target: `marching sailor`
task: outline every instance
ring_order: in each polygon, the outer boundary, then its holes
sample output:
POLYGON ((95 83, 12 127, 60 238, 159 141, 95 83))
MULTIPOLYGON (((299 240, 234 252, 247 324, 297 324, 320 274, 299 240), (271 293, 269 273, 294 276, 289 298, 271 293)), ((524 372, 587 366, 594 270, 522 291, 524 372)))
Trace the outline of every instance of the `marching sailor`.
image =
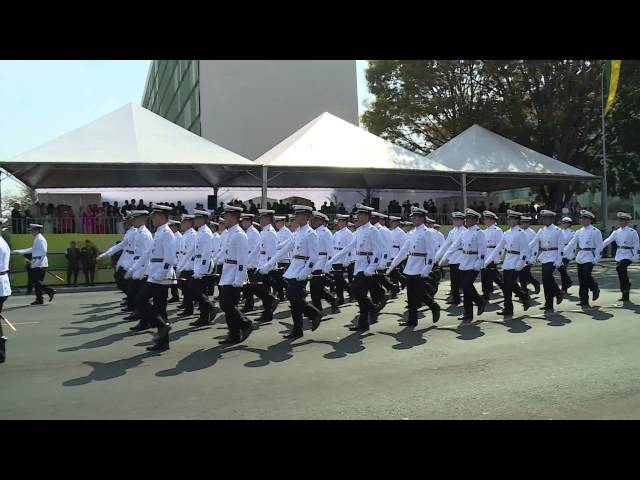
POLYGON ((592 226, 592 222, 595 218, 594 214, 586 210, 580 210, 580 221, 583 227, 577 231, 569 243, 565 248, 563 254, 570 259, 575 257, 578 269, 580 302, 577 304, 585 309, 590 307, 588 294, 590 290, 593 292, 593 301, 598 299, 600 292, 599 286, 592 276, 593 267, 598 263, 601 257, 603 241, 601 231, 592 226), (578 250, 577 256, 574 252, 578 250))
MULTIPOLYGON (((567 265, 569 264, 569 260, 563 253, 562 264, 559 268, 559 270, 561 277, 561 284, 563 293, 567 294, 569 289, 573 283, 567 272, 567 265)), ((560 226, 563 239, 563 252, 575 233, 571 227, 572 223, 572 219, 569 217, 564 217, 560 226)))
POLYGON ((190 287, 190 283, 193 276, 193 272, 195 256, 195 245, 197 233, 194 228, 194 215, 190 214, 183 214, 181 218, 181 229, 183 233, 180 246, 181 252, 177 268, 178 284, 183 294, 183 301, 180 307, 183 311, 177 314, 180 318, 193 315, 194 309, 194 298, 190 287))
MULTIPOLYGON (((491 255, 503 236, 503 231, 497 225, 498 216, 492 212, 487 210, 483 212, 483 221, 486 227, 483 231, 487 241, 487 256, 491 255)), ((493 290, 493 284, 496 283, 500 289, 503 289, 503 281, 500 273, 497 269, 495 262, 491 262, 481 270, 481 280, 483 295, 484 299, 488 301, 493 290)))
MULTIPOLYGON (((9 268, 11 250, 9 246, 3 237, 0 234, 0 313, 2 313, 3 305, 4 303, 12 293, 9 278, 9 274, 10 266, 9 268)), ((8 219, 0 219, 0 226, 6 224, 8 219)), ((0 335, 2 335, 1 330, 0 335)))
MULTIPOLYGON (((447 260, 450 268, 451 288, 451 297, 446 302, 455 306, 460 304, 460 290, 462 286, 462 274, 460 271, 460 264, 462 260, 462 248, 458 249, 449 253, 447 260)), ((461 212, 455 211, 451 213, 453 227, 449 232, 444 243, 436 254, 436 262, 440 265, 440 261, 449 249, 462 235, 468 229, 464 226, 465 214, 461 212)))
POLYGON ((255 276, 257 264, 259 256, 261 240, 260 234, 253 224, 254 214, 244 213, 241 216, 240 225, 246 233, 248 241, 248 260, 247 271, 249 283, 242 288, 242 292, 244 299, 244 305, 241 312, 246 313, 254 310, 254 296, 249 285, 255 283, 256 279, 255 276))
MULTIPOLYGON (((136 268, 136 264, 140 259, 144 253, 150 251, 153 241, 152 235, 146 226, 146 222, 150 213, 146 210, 132 210, 128 213, 133 219, 133 225, 135 234, 132 238, 133 252, 131 259, 131 263, 125 267, 126 271, 124 277, 127 281, 127 306, 122 310, 126 312, 131 312, 130 315, 124 317, 124 320, 139 320, 138 312, 135 311, 135 299, 144 282, 141 275, 133 275, 138 273, 139 268, 136 268)), ((133 331, 138 330, 134 326, 133 331)))
POLYGON ((273 313, 277 308, 279 301, 271 293, 271 286, 275 283, 276 267, 265 269, 264 266, 277 253, 277 234, 272 224, 275 211, 266 209, 259 209, 259 222, 262 229, 260 233, 261 242, 258 260, 258 270, 255 275, 256 283, 250 286, 250 292, 262 300, 263 307, 263 311, 258 321, 263 322, 270 322, 273 318, 273 313))
POLYGON ((440 315, 440 308, 425 288, 425 281, 433 267, 436 250, 435 235, 428 231, 424 223, 428 211, 412 206, 411 215, 412 221, 416 228, 415 232, 409 240, 405 242, 387 270, 388 274, 407 257, 407 262, 403 272, 407 280, 408 312, 407 321, 400 324, 406 326, 416 326, 418 322, 417 312, 419 307, 424 303, 431 309, 434 323, 438 322, 440 315))
POLYGON ((30 305, 38 305, 43 304, 43 292, 49 296, 49 301, 52 301, 56 292, 53 288, 46 286, 43 281, 48 264, 47 251, 47 241, 41 233, 43 226, 40 224, 30 224, 30 232, 34 238, 32 247, 24 249, 20 249, 11 251, 12 254, 32 254, 30 275, 35 286, 35 292, 36 300, 30 305))
POLYGON ((549 210, 542 210, 540 213, 543 223, 543 227, 539 229, 533 240, 529 244, 532 254, 532 263, 539 261, 542 266, 542 276, 545 300, 545 304, 541 309, 547 311, 554 311, 553 302, 555 298, 558 305, 563 301, 563 294, 556 282, 553 275, 555 268, 559 268, 562 264, 564 245, 564 241, 561 229, 554 224, 556 213, 549 210))
MULTIPOLYGON (((531 284, 534 286, 534 294, 540 294, 540 282, 531 274, 531 259, 527 258, 526 264, 519 274, 519 279, 522 290, 528 291, 528 285, 531 284)), ((521 227, 525 234, 529 243, 533 241, 536 235, 536 232, 530 228, 531 217, 523 214, 520 218, 521 222, 521 227)))
MULTIPOLYGON (((281 260, 278 264, 273 277, 274 279, 274 288, 278 297, 278 301, 283 302, 285 299, 285 292, 286 288, 283 276, 284 272, 289 265, 290 261, 290 256, 288 255, 281 260)), ((292 233, 285 223, 287 220, 287 216, 275 216, 275 226, 277 230, 277 242, 278 246, 282 245, 288 241, 292 237, 292 233)))
POLYGON ((116 284, 121 291, 127 296, 127 282, 124 277, 126 272, 126 267, 132 263, 133 251, 133 239, 135 236, 135 228, 132 224, 132 220, 129 214, 125 214, 122 218, 124 225, 125 234, 122 240, 111 247, 105 252, 97 256, 95 260, 99 260, 105 257, 111 257, 119 252, 122 252, 116 264, 116 271, 114 275, 116 284))
POLYGON ((316 309, 322 311, 322 298, 331 305, 331 313, 339 313, 338 300, 324 288, 327 281, 326 275, 329 271, 328 264, 328 259, 333 253, 333 236, 330 231, 326 226, 329 219, 326 215, 320 212, 313 211, 312 214, 313 227, 316 233, 318 240, 318 261, 314 267, 310 283, 310 290, 312 303, 316 309), (327 271, 325 273, 325 267, 327 267, 327 271))
POLYGON ((618 212, 617 216, 619 223, 619 228, 612 232, 610 236, 603 242, 602 249, 606 248, 610 243, 615 242, 617 246, 615 258, 617 264, 616 268, 619 280, 620 289, 622 296, 618 301, 629 301, 629 297, 631 285, 627 271, 628 266, 634 261, 637 261, 640 255, 640 240, 637 232, 628 226, 628 222, 631 218, 630 214, 623 212, 618 212))
MULTIPOLYGON (((176 269, 180 260, 181 252, 181 248, 182 234, 180 231, 181 222, 177 220, 170 219, 168 224, 170 229, 173 233, 176 240, 176 260, 174 264, 174 270, 176 269)), ((167 303, 176 303, 180 301, 180 299, 177 285, 171 285, 170 290, 172 295, 167 303)))
MULTIPOLYGON (((337 214, 337 229, 333 237, 333 246, 331 255, 331 259, 346 247, 352 240, 353 233, 349 230, 348 225, 349 215, 345 214, 337 214)), ((349 289, 345 279, 345 273, 348 267, 348 258, 341 263, 336 263, 328 266, 327 269, 332 267, 332 275, 335 282, 336 293, 339 305, 345 304, 344 291, 349 289)))
MULTIPOLYGON (((407 235, 401 227, 401 217, 393 216, 389 216, 389 220, 391 228, 391 244, 389 264, 390 265, 398 254, 400 250, 404 245, 407 235)), ((389 278, 396 288, 396 292, 401 288, 405 287, 406 282, 405 278, 401 275, 402 263, 401 261, 396 268, 392 269, 389 275, 389 278)), ((395 292, 394 297, 397 296, 395 292)))
POLYGON ((190 281, 190 292, 194 299, 199 305, 199 318, 195 321, 189 324, 193 326, 201 326, 208 325, 213 322, 219 309, 212 300, 208 297, 206 287, 207 279, 203 278, 210 273, 211 254, 213 242, 213 234, 208 225, 210 214, 207 210, 193 209, 194 221, 194 225, 197 230, 195 239, 193 267, 193 275, 190 281))

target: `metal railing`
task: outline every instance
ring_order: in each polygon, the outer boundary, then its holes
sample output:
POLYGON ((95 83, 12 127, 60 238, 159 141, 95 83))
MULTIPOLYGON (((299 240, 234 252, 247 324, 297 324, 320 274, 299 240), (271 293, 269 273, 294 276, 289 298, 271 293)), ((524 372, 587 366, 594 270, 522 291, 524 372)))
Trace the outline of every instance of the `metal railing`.
MULTIPOLYGON (((29 224, 34 223, 43 225, 42 234, 76 233, 97 234, 112 234, 123 233, 122 220, 121 216, 113 217, 93 216, 85 217, 59 217, 49 216, 39 217, 28 217, 10 218, 9 223, 12 233, 21 234, 29 233, 29 224)), ((152 223, 148 221, 148 227, 152 223)))

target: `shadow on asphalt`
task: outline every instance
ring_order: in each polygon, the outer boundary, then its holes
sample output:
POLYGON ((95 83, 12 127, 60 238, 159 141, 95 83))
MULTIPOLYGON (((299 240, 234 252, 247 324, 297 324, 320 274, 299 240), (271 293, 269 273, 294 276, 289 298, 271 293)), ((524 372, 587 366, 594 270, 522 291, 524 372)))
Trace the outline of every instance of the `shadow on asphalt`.
POLYGON ((61 327, 61 330, 78 330, 71 333, 67 333, 60 335, 63 337, 67 337, 76 336, 80 335, 93 334, 105 331, 115 326, 120 325, 123 323, 128 323, 125 321, 117 321, 119 322, 106 323, 98 325, 91 327, 79 327, 75 326, 71 327, 61 327))
POLYGON ((333 348, 333 351, 323 355, 324 358, 329 359, 338 359, 364 351, 365 347, 363 341, 366 337, 374 336, 374 334, 370 332, 355 332, 343 338, 336 342, 332 341, 311 339, 306 342, 310 343, 314 343, 327 345, 333 348))
POLYGON ((223 357, 223 354, 239 349, 238 346, 227 348, 223 346, 217 346, 205 350, 200 349, 191 353, 183 359, 179 360, 175 367, 166 370, 158 371, 155 375, 159 377, 167 377, 179 375, 183 373, 192 372, 212 367, 223 357))
POLYGON ((477 323, 464 323, 454 327, 437 327, 438 330, 447 330, 452 331, 458 334, 456 338, 460 340, 473 340, 481 337, 485 335, 485 334, 477 323))
POLYGON ((104 320, 121 315, 125 315, 120 312, 116 313, 114 313, 106 315, 92 315, 86 319, 71 322, 71 324, 76 324, 89 323, 96 322, 104 320))
POLYGON ((391 337, 396 340, 397 343, 392 346, 393 349, 400 350, 404 350, 423 345, 428 342, 423 336, 424 333, 437 328, 436 324, 416 331, 414 326, 407 326, 397 333, 393 333, 380 331, 375 332, 377 333, 391 337))
POLYGON ((136 332, 127 331, 125 332, 116 333, 100 339, 90 341, 78 346, 74 347, 69 347, 63 348, 58 350, 58 352, 72 352, 87 349, 97 348, 107 346, 124 339, 124 338, 139 334, 136 332))
POLYGON ((280 363, 293 358, 293 352, 294 348, 310 344, 314 340, 305 340, 300 343, 292 343, 296 340, 286 339, 265 349, 254 348, 243 345, 238 346, 235 350, 241 351, 245 351, 257 354, 260 358, 245 363, 244 366, 253 368, 266 366, 272 363, 280 363))
POLYGON ((135 356, 106 363, 86 361, 82 363, 89 366, 93 369, 91 373, 86 376, 68 380, 62 383, 63 386, 78 386, 87 384, 96 381, 105 381, 125 375, 127 371, 141 365, 145 358, 157 355, 151 352, 146 352, 135 356))

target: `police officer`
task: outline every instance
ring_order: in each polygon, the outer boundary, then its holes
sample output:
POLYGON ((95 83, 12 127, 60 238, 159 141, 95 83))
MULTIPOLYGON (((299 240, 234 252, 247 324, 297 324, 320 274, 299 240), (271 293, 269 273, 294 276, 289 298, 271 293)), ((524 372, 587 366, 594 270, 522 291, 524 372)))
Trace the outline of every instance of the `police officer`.
MULTIPOLYGON (((341 214, 337 214, 337 229, 333 237, 333 247, 331 257, 332 258, 345 248, 344 247, 350 243, 352 239, 353 233, 349 230, 348 225, 349 215, 341 214)), ((345 280, 345 275, 348 265, 346 260, 341 263, 336 263, 331 265, 332 270, 332 274, 335 284, 338 305, 342 305, 345 303, 344 292, 348 290, 348 286, 345 280)))
POLYGON ((598 299, 600 292, 599 286, 592 276, 593 267, 598 263, 601 257, 603 241, 601 232, 592 225, 595 215, 587 210, 580 210, 580 221, 583 227, 578 230, 564 250, 564 256, 572 259, 575 257, 578 269, 580 302, 577 304, 585 309, 590 307, 588 294, 591 290, 593 294, 593 301, 598 299), (575 254, 576 248, 579 252, 575 254))
POLYGON ((545 303, 541 309, 547 311, 554 311, 553 302, 555 298, 558 305, 563 301, 563 294, 556 282, 553 275, 554 270, 562 265, 564 242, 561 229, 554 224, 556 213, 549 210, 542 210, 540 213, 543 223, 543 227, 539 229, 533 240, 529 244, 532 255, 532 264, 539 260, 542 266, 542 273, 545 303))
POLYGON ((620 290, 623 296, 618 300, 624 302, 629 300, 631 284, 628 277, 627 268, 633 261, 637 261, 640 255, 640 240, 637 232, 628 226, 628 222, 631 218, 630 214, 623 212, 618 212, 617 215, 619 226, 603 243, 602 248, 606 248, 610 243, 615 242, 617 246, 615 258, 617 264, 616 268, 619 280, 620 290))
MULTIPOLYGON (((523 269, 519 273, 519 279, 522 290, 528 291, 528 285, 531 284, 534 286, 534 294, 540 294, 540 282, 531 274, 531 263, 529 258, 527 261, 523 269)), ((521 222, 521 227, 525 234, 529 243, 530 243, 534 240, 536 233, 533 229, 530 228, 531 217, 523 214, 520 218, 521 222)))
MULTIPOLYGON (((561 285, 563 293, 567 294, 569 289, 573 284, 573 283, 567 272, 567 265, 569 264, 569 260, 563 253, 562 264, 559 268, 559 270, 561 277, 561 285)), ((575 233, 571 227, 572 223, 572 219, 569 217, 564 217, 560 226, 563 239, 563 252, 575 233)))
POLYGON ((177 268, 177 274, 178 278, 177 285, 182 290, 183 296, 183 302, 178 308, 184 310, 178 314, 179 318, 193 315, 194 311, 194 298, 190 287, 190 283, 193 276, 193 272, 195 256, 195 245, 197 233, 194 227, 194 215, 190 214, 183 214, 181 218, 181 229, 183 234, 180 247, 181 251, 177 268))
POLYGON ((207 210, 193 209, 194 221, 194 225, 197 230, 194 248, 193 275, 189 283, 190 292, 194 299, 199 305, 199 318, 195 321, 189 324, 193 326, 203 326, 212 323, 219 309, 211 299, 207 296, 205 275, 209 273, 210 269, 213 234, 208 225, 210 213, 207 210))
POLYGON ((326 215, 320 212, 314 211, 312 214, 313 227, 316 233, 318 240, 318 260, 314 267, 310 283, 310 287, 312 303, 316 309, 322 311, 322 298, 331 305, 331 313, 339 313, 338 300, 325 289, 325 284, 326 280, 325 275, 330 270, 324 271, 327 266, 329 257, 333 254, 333 237, 326 225, 329 219, 326 215))
POLYGON ((354 277, 350 285, 351 291, 359 304, 359 315, 357 325, 349 329, 353 331, 368 331, 371 324, 377 323, 377 316, 383 305, 377 302, 372 292, 370 300, 367 296, 374 287, 374 277, 380 263, 386 247, 378 229, 373 226, 370 221, 372 216, 373 208, 356 203, 357 221, 357 228, 350 243, 340 252, 330 260, 330 264, 343 262, 351 251, 355 256, 354 277))
POLYGON ((485 265, 496 264, 500 258, 504 256, 503 265, 503 284, 502 288, 504 301, 502 310, 497 312, 497 315, 512 316, 514 311, 512 300, 512 294, 515 293, 523 304, 525 311, 529 309, 531 304, 528 292, 520 287, 517 281, 518 273, 523 269, 530 254, 530 250, 529 243, 522 229, 519 224, 521 213, 508 209, 507 214, 510 229, 504 232, 500 240, 492 251, 485 259, 485 265))
POLYGON ((254 214, 243 213, 241 217, 240 225, 247 235, 248 243, 248 266, 247 264, 248 283, 242 288, 242 292, 244 299, 244 305, 241 312, 245 313, 249 312, 254 309, 254 296, 249 285, 256 282, 256 269, 259 256, 261 240, 260 234, 253 224, 254 214))
POLYGON ((416 326, 418 322, 417 313, 419 307, 424 303, 431 309, 434 323, 438 322, 440 315, 440 308, 425 288, 425 281, 433 267, 436 250, 435 235, 427 229, 424 223, 427 211, 416 207, 412 207, 411 218, 416 230, 409 241, 406 241, 390 265, 387 271, 389 273, 407 257, 407 262, 403 272, 407 280, 408 312, 407 321, 400 324, 407 326, 416 326))
POLYGON ((43 226, 40 224, 30 224, 30 232, 34 238, 33 243, 31 248, 12 250, 12 254, 32 254, 31 267, 31 274, 35 288, 35 292, 36 300, 30 305, 38 305, 43 304, 43 292, 49 296, 49 301, 52 301, 56 292, 53 288, 46 286, 43 281, 48 264, 47 251, 47 241, 41 233, 43 226))
MULTIPOLYGON (((168 224, 176 240, 176 259, 174 265, 174 270, 176 270, 180 261, 182 242, 182 234, 180 231, 181 222, 177 220, 170 219, 168 224)), ((171 285, 170 289, 171 293, 171 297, 167 303, 176 303, 180 301, 179 291, 177 285, 171 285)))
POLYGON ((244 316, 238 308, 240 297, 241 289, 247 280, 247 267, 249 252, 248 240, 245 231, 238 224, 242 211, 242 207, 224 205, 224 221, 227 227, 227 233, 224 241, 222 257, 223 266, 219 283, 220 295, 220 305, 224 313, 228 329, 228 337, 218 342, 223 345, 232 345, 246 340, 252 331, 252 324, 244 316))
MULTIPOLYGON (((462 284, 462 274, 460 271, 460 264, 462 260, 462 251, 459 247, 457 250, 451 252, 448 256, 447 261, 450 267, 451 287, 451 295, 447 302, 455 306, 460 304, 460 291, 462 284)), ((444 243, 436 254, 436 261, 440 265, 440 261, 449 249, 467 229, 464 225, 465 214, 461 212, 455 211, 451 213, 453 227, 449 232, 444 243)))
POLYGON ((278 249, 275 256, 263 267, 268 269, 273 267, 291 252, 291 263, 283 275, 287 283, 287 294, 290 304, 292 317, 294 324, 292 331, 283 337, 290 339, 296 339, 303 336, 303 314, 312 320, 312 331, 318 329, 323 313, 305 301, 306 295, 305 285, 318 260, 318 246, 317 233, 308 225, 312 214, 312 208, 304 205, 294 205, 295 221, 298 226, 295 233, 283 247, 278 249))
MULTIPOLYGON (((503 236, 503 231, 497 225, 498 216, 493 212, 487 210, 483 212, 483 221, 486 227, 483 231, 487 241, 487 256, 491 255, 503 236)), ((481 278, 482 290, 484 299, 488 301, 493 290, 493 284, 496 283, 500 289, 503 289, 503 279, 494 262, 492 262, 481 270, 481 278)))
POLYGON ((462 272, 462 285, 464 297, 464 316, 457 318, 465 322, 471 322, 473 319, 473 304, 476 304, 478 308, 478 316, 482 314, 486 307, 487 301, 480 297, 474 285, 474 282, 478 275, 485 261, 486 245, 486 238, 478 226, 477 223, 481 216, 479 213, 471 209, 467 208, 465 211, 466 229, 451 245, 443 256, 441 262, 446 261, 448 257, 458 251, 462 251, 462 259, 460 265, 460 272, 462 272))
POLYGON ((134 277, 138 276, 137 269, 141 264, 147 279, 136 295, 135 304, 141 318, 140 322, 143 326, 157 327, 157 335, 153 346, 147 347, 148 351, 162 352, 169 349, 169 334, 171 327, 166 321, 166 306, 169 286, 175 284, 176 278, 174 267, 175 262, 176 242, 175 236, 167 224, 172 207, 164 205, 152 205, 151 219, 156 229, 149 254, 145 253, 134 265, 134 277), (153 303, 148 303, 151 298, 153 303))

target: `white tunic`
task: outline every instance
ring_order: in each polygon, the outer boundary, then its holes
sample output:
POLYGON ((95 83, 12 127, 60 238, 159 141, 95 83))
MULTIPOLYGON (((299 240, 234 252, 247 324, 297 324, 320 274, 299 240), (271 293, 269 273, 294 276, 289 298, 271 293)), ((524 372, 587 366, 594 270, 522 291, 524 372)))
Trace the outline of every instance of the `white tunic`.
POLYGON ((269 224, 263 228, 263 229, 260 233, 261 242, 258 263, 258 268, 262 268, 276 254, 278 245, 277 234, 273 226, 269 224))
POLYGON ((485 236, 487 244, 486 247, 486 254, 487 256, 491 255, 496 247, 499 243, 502 238, 504 233, 497 225, 493 224, 482 231, 485 236))
POLYGON ((479 270, 484 266, 486 249, 486 239, 484 235, 477 225, 473 225, 467 229, 460 235, 455 240, 444 255, 442 260, 446 259, 456 252, 460 251, 462 255, 459 268, 462 271, 479 270))
POLYGON ((226 247, 226 240, 229 234, 229 230, 225 228, 220 235, 220 240, 217 252, 214 254, 213 261, 216 265, 224 265, 224 251, 226 247))
MULTIPOLYGON (((289 228, 284 225, 277 233, 277 239, 278 247, 285 244, 293 235, 289 228)), ((290 263, 290 258, 288 256, 280 260, 280 263, 290 263)))
POLYGON ((195 242, 197 234, 193 228, 189 228, 182 236, 180 247, 181 251, 180 260, 177 269, 178 272, 187 271, 192 271, 193 269, 195 242))
POLYGON ((47 241, 41 233, 38 233, 34 238, 33 243, 31 248, 15 250, 11 253, 24 254, 32 254, 31 268, 44 268, 48 267, 47 248, 47 241))
POLYGON ((367 222, 356 229, 351 242, 329 262, 332 263, 341 264, 350 251, 355 255, 354 276, 363 271, 368 276, 373 275, 382 261, 382 256, 385 246, 381 235, 378 229, 374 227, 371 223, 367 222))
POLYGON ((600 260, 601 256, 603 242, 601 232, 590 224, 589 226, 580 228, 575 234, 564 250, 564 256, 571 260, 575 256, 577 264, 592 263, 596 264, 600 260), (577 257, 575 254, 576 246, 579 250, 577 257))
POLYGON ((424 225, 419 225, 415 231, 403 245, 399 252, 389 266, 389 270, 393 269, 403 260, 408 257, 403 273, 409 275, 416 275, 427 276, 432 269, 436 250, 435 235, 424 225))
POLYGON ((404 245, 407 238, 407 234, 399 227, 395 227, 391 232, 392 237, 390 253, 390 260, 393 261, 398 254, 400 250, 404 245))
POLYGON ((388 265, 390 265, 392 249, 392 235, 390 230, 385 226, 383 226, 378 223, 376 226, 378 229, 384 250, 383 251, 382 259, 380 262, 378 269, 382 270, 386 269, 388 265))
POLYGON ((181 232, 177 231, 173 233, 176 241, 176 260, 174 264, 174 268, 176 268, 180 261, 181 257, 181 248, 182 238, 183 236, 181 232))
POLYGON ((176 283, 176 276, 174 266, 176 259, 176 237, 167 224, 157 227, 152 244, 149 262, 146 268, 147 281, 151 283, 163 285, 171 285, 176 283))
POLYGON ((10 296, 12 292, 10 287, 9 276, 10 248, 5 239, 0 236, 0 274, 0 296, 5 297, 10 296))
POLYGON ((97 257, 98 260, 105 257, 110 257, 121 250, 122 252, 116 265, 116 270, 120 267, 126 269, 131 265, 133 256, 133 239, 136 233, 136 229, 133 227, 129 227, 124 235, 123 240, 109 248, 108 250, 97 257))
POLYGON ((324 270, 327 265, 328 259, 333 253, 333 236, 329 230, 323 224, 315 229, 318 240, 318 261, 313 270, 324 270))
POLYGON ((248 242, 248 268, 253 269, 257 267, 260 249, 261 241, 260 233, 258 231, 252 224, 246 231, 248 242))
POLYGON ((230 286, 241 287, 247 279, 247 267, 249 247, 247 235, 240 226, 236 224, 232 227, 228 228, 223 251, 222 260, 223 264, 221 276, 219 283, 220 286, 230 286))
POLYGON ((555 225, 551 224, 540 228, 537 233, 529 244, 531 251, 531 263, 538 261, 543 264, 551 262, 558 268, 562 263, 564 246, 564 241, 561 229, 555 225))
POLYGON ((211 274, 214 273, 216 262, 215 260, 217 255, 220 250, 221 243, 222 243, 221 239, 221 235, 216 232, 218 231, 212 231, 211 249, 209 256, 209 266, 207 274, 211 274))
POLYGON ((612 232, 610 236, 604 241, 602 247, 603 249, 611 243, 615 241, 617 245, 615 260, 618 262, 624 259, 632 261, 637 261, 640 255, 640 240, 637 232, 632 227, 627 226, 623 228, 619 228, 612 232))
MULTIPOLYGON (((455 227, 450 230, 444 243, 436 254, 436 261, 443 259, 445 255, 448 251, 451 245, 457 241, 467 230, 465 226, 458 226, 460 227, 455 227)), ((461 264, 463 254, 461 249, 458 249, 446 255, 446 259, 449 264, 461 264)))
POLYGON ((565 248, 571 240, 575 234, 575 231, 571 228, 563 228, 565 229, 561 229, 562 231, 562 235, 565 248))
POLYGON ((203 225, 197 228, 194 251, 193 274, 194 278, 201 278, 209 272, 209 265, 211 261, 211 254, 213 239, 213 235, 210 229, 207 225, 203 225))
POLYGON ((270 267, 281 259, 286 257, 289 252, 291 252, 291 263, 282 277, 289 279, 305 280, 315 268, 318 258, 318 241, 316 232, 307 223, 305 225, 297 229, 295 233, 287 243, 281 248, 267 265, 270 267))
MULTIPOLYGON (((333 235, 333 248, 331 256, 331 259, 344 249, 344 247, 350 243, 354 234, 346 227, 344 227, 339 230, 333 235)), ((348 259, 341 263, 341 265, 348 263, 348 259)))
POLYGON ((513 270, 520 271, 525 266, 526 262, 530 255, 529 243, 523 230, 520 226, 515 226, 505 232, 496 247, 487 257, 485 261, 485 267, 493 262, 498 262, 500 258, 504 256, 503 265, 503 270, 513 270))
POLYGON ((153 237, 151 233, 145 225, 138 227, 134 241, 134 251, 133 262, 129 270, 133 279, 140 279, 145 275, 151 254, 153 243, 153 237))

